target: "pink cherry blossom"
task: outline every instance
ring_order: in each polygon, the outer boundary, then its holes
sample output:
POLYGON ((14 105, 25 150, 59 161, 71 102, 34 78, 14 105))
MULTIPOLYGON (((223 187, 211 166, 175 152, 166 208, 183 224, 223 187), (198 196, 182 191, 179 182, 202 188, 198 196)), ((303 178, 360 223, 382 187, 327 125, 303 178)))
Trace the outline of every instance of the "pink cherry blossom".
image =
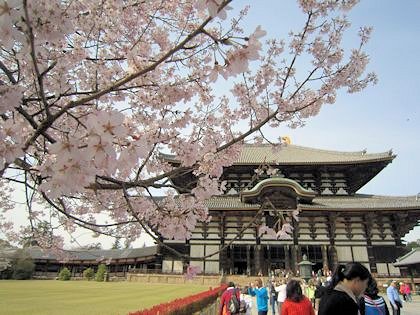
MULTIPOLYGON (((54 0, 24 1, 0 0, 0 123, 1 209, 19 212, 8 196, 25 189, 34 196, 27 202, 24 216, 33 221, 52 222, 74 235, 77 227, 89 230, 95 236, 102 234, 124 237, 132 241, 144 233, 156 232, 163 238, 181 240, 189 239, 196 226, 211 219, 206 203, 208 199, 226 193, 223 171, 239 158, 244 143, 265 143, 264 130, 277 128, 282 124, 294 127, 303 126, 308 118, 318 114, 324 103, 334 103, 339 88, 353 94, 378 81, 374 73, 366 73, 370 58, 364 50, 371 28, 361 28, 360 43, 353 50, 343 49, 342 41, 350 24, 343 13, 353 7, 356 1, 298 1, 306 17, 300 29, 292 31, 288 39, 264 39, 267 35, 262 26, 247 34, 243 30, 245 16, 250 8, 239 10, 230 23, 220 22, 230 14, 231 1, 217 0, 185 1, 151 1, 131 3, 118 1, 58 1, 54 0), (177 187, 176 176, 191 180, 189 187, 177 187), (220 93, 219 75, 225 79, 226 93, 220 93), (300 70, 300 57, 312 68, 300 70)), ((7 237, 17 242, 19 234, 38 239, 43 246, 57 249, 64 244, 61 235, 45 234, 38 228, 18 230, 5 214, 0 216, 0 227, 7 230, 7 237)), ((275 230, 262 225, 258 232, 273 238, 291 237, 291 225, 286 222, 275 230)), ((256 179, 276 175, 276 168, 256 167, 256 179)), ((281 143, 273 144, 273 150, 281 150, 281 143)))
POLYGON ((190 280, 194 278, 198 274, 202 271, 200 267, 189 264, 187 267, 186 271, 185 278, 190 280))

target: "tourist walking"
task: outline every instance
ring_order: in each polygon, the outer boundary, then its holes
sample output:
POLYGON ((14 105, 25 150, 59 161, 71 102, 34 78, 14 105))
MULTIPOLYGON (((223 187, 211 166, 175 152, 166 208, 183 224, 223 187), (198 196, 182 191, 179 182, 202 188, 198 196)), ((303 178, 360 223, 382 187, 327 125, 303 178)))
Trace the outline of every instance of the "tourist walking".
POLYGON ((248 291, 251 296, 256 296, 258 315, 267 315, 268 311, 268 293, 267 288, 262 285, 262 281, 259 277, 255 282, 256 283, 251 283, 251 286, 248 291))
POLYGON ((371 276, 367 268, 358 262, 353 262, 346 265, 339 265, 332 277, 327 287, 327 290, 320 300, 318 315, 359 315, 359 302, 357 297, 363 294, 367 286, 369 279, 371 276))
POLYGON ((270 303, 272 310, 272 315, 275 315, 276 313, 277 300, 278 294, 275 288, 276 283, 274 279, 273 278, 270 282, 270 303))
POLYGON ((364 296, 360 300, 360 311, 361 315, 389 315, 389 311, 384 298, 378 295, 379 289, 378 289, 376 280, 370 277, 364 296))
POLYGON ((311 301, 307 297, 303 295, 300 281, 291 279, 288 283, 286 287, 286 299, 282 306, 281 315, 315 315, 315 313, 311 301))
POLYGON ((223 294, 222 293, 219 311, 219 315, 232 315, 232 314, 229 309, 229 304, 234 294, 236 295, 238 303, 239 305, 240 297, 240 290, 235 288, 235 286, 233 282, 229 282, 227 288, 223 294))
POLYGON ((276 292, 278 293, 277 297, 278 313, 279 314, 281 314, 282 305, 284 302, 286 298, 286 283, 285 279, 283 279, 279 281, 279 285, 275 287, 276 292))
POLYGON ((309 279, 308 285, 307 285, 305 294, 311 302, 314 308, 315 308, 315 292, 316 288, 315 287, 312 278, 310 281, 309 279))
POLYGON ((406 293, 406 298, 407 302, 412 302, 411 287, 409 283, 406 283, 404 289, 405 295, 406 293))
POLYGON ((407 301, 406 297, 405 288, 405 284, 404 282, 400 282, 399 285, 399 291, 403 298, 403 301, 407 301))
POLYGON ((324 286, 320 280, 318 280, 315 289, 314 298, 315 296, 315 307, 314 307, 316 311, 317 312, 319 308, 319 303, 321 298, 326 291, 327 290, 325 286, 324 286))
POLYGON ((402 306, 402 302, 399 295, 396 282, 395 280, 391 282, 391 283, 387 289, 387 296, 390 302, 392 311, 393 311, 392 315, 400 315, 400 309, 402 306))

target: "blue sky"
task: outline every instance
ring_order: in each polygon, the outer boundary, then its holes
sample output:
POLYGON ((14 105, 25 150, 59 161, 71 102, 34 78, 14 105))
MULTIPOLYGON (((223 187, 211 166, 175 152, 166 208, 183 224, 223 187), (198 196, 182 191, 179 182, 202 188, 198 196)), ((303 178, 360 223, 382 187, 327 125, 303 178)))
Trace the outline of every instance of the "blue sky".
MULTIPOLYGON (((305 127, 293 130, 283 127, 279 132, 290 136, 293 144, 333 150, 354 151, 366 149, 371 153, 392 150, 398 157, 358 192, 363 193, 383 195, 415 195, 420 192, 420 166, 419 162, 420 152, 420 87, 418 77, 420 73, 420 44, 418 40, 420 33, 420 1, 412 0, 399 1, 383 0, 365 0, 360 3, 348 14, 352 25, 345 47, 356 46, 356 33, 360 26, 372 26, 374 30, 366 49, 371 59, 368 69, 377 73, 379 80, 378 84, 356 94, 340 94, 335 105, 325 105, 319 115, 309 120, 305 127)), ((249 1, 241 0, 232 3, 236 8, 250 3, 251 7, 245 23, 247 31, 253 31, 258 24, 268 33, 266 37, 285 38, 290 29, 302 26, 303 18, 295 0, 269 0, 249 1)), ((420 239, 420 228, 415 228, 405 239, 411 240, 420 239)))

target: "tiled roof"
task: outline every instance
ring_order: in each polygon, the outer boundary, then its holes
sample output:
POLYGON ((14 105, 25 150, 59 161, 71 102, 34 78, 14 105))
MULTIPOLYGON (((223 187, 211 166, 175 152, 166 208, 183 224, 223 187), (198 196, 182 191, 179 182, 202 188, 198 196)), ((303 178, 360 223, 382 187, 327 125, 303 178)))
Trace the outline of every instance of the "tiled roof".
MULTIPOLYGON (((140 248, 118 249, 114 249, 104 250, 100 249, 80 250, 68 250, 64 252, 65 259, 71 260, 95 260, 116 259, 137 258, 151 256, 155 255, 157 252, 157 246, 151 246, 149 247, 140 248)), ((27 249, 30 256, 34 259, 57 259, 57 256, 53 253, 47 250, 44 250, 38 247, 32 247, 27 249)), ((60 256, 60 261, 62 258, 60 256)))
POLYGON ((365 151, 349 152, 331 151, 292 145, 287 145, 283 146, 278 150, 273 150, 271 145, 244 145, 241 155, 236 164, 259 164, 264 160, 269 163, 290 164, 307 164, 330 163, 338 163, 359 162, 383 160, 392 160, 394 156, 389 152, 369 154, 365 151))
POLYGON ((243 203, 238 196, 216 196, 218 197, 213 197, 206 201, 206 205, 208 206, 209 210, 222 210, 224 209, 233 210, 237 209, 238 210, 244 209, 253 210, 259 209, 259 205, 243 203))
MULTIPOLYGON (((238 165, 239 164, 244 165, 255 164, 259 165, 264 161, 269 164, 334 164, 359 163, 381 161, 392 161, 396 156, 390 151, 379 153, 367 153, 364 149, 363 151, 349 152, 316 149, 307 147, 292 145, 286 145, 282 146, 277 150, 273 150, 271 145, 262 144, 264 145, 246 144, 243 147, 240 157, 234 164, 238 165)), ((177 161, 175 155, 170 155, 162 154, 162 157, 170 161, 177 161)))
POLYGON ((353 196, 324 197, 322 196, 314 198, 312 204, 302 205, 301 209, 321 208, 324 209, 396 209, 420 209, 420 199, 415 196, 385 196, 361 194, 357 194, 353 196))
POLYGON ((412 251, 403 256, 398 258, 396 263, 394 263, 394 266, 404 266, 416 264, 420 264, 420 246, 419 248, 415 248, 411 250, 412 251))
MULTIPOLYGON (((301 204, 299 209, 306 210, 313 210, 317 209, 322 210, 359 210, 368 209, 372 210, 413 209, 420 209, 420 199, 416 198, 416 196, 400 197, 369 195, 357 194, 353 196, 345 196, 329 197, 318 196, 313 199, 311 204, 301 204)), ((214 196, 207 203, 209 210, 233 210, 246 209, 253 210, 258 209, 258 205, 254 205, 243 203, 240 200, 238 196, 214 196)))

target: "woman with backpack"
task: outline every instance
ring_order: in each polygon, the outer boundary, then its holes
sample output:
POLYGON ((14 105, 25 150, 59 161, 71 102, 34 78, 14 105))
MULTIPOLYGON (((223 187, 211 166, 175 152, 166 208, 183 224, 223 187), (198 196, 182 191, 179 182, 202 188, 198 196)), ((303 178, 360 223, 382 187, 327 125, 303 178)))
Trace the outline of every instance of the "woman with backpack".
POLYGON ((233 282, 229 282, 228 286, 226 290, 222 295, 220 304, 219 315, 230 315, 235 314, 239 311, 240 299, 240 290, 236 288, 233 282), (237 308, 238 310, 235 309, 237 308))
POLYGON ((367 288, 364 295, 360 300, 360 309, 361 315, 389 315, 389 311, 385 302, 384 298, 378 295, 379 290, 377 286, 377 282, 372 278, 370 278, 368 284, 367 288))
POLYGON ((339 265, 328 286, 326 293, 322 296, 320 301, 318 315, 359 315, 359 304, 358 297, 363 294, 367 286, 369 279, 371 276, 369 270, 360 263, 354 262, 346 265, 339 265))

